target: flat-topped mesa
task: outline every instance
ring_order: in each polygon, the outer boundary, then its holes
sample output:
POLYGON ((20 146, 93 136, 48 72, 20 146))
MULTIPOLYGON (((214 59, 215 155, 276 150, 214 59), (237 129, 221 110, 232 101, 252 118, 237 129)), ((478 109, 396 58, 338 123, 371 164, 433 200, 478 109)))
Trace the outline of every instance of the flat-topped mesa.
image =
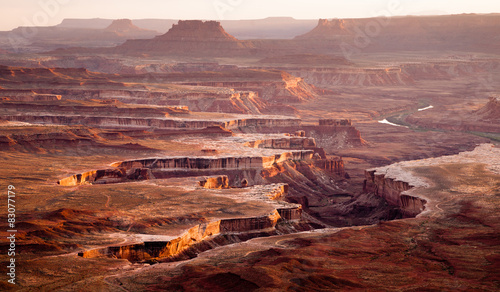
MULTIPOLYGON (((368 192, 372 192, 385 199, 388 203, 399 207, 405 216, 410 217, 416 216, 425 210, 425 216, 433 216, 437 213, 445 214, 449 212, 456 214, 457 206, 462 206, 461 200, 475 197, 482 192, 484 197, 488 191, 477 191, 483 186, 472 188, 469 183, 483 178, 477 178, 491 171, 495 178, 488 177, 489 181, 497 182, 500 171, 500 149, 492 144, 481 144, 472 151, 468 151, 453 155, 409 161, 398 162, 387 166, 366 170, 364 190, 368 192)), ((494 195, 495 185, 482 180, 484 184, 491 187, 489 195, 494 195)))
POLYGON ((314 163, 315 166, 327 171, 328 172, 332 174, 338 175, 340 177, 345 178, 349 178, 349 176, 345 170, 344 163, 342 159, 343 158, 337 157, 336 158, 320 159, 315 160, 314 163))
MULTIPOLYGON (((182 255, 187 252, 194 256, 199 253, 217 246, 239 242, 264 235, 277 235, 276 226, 281 221, 296 221, 301 220, 302 214, 302 209, 301 205, 284 202, 272 202, 275 200, 285 196, 288 190, 288 185, 284 184, 273 184, 248 189, 249 194, 260 196, 276 208, 268 213, 250 217, 238 218, 226 218, 210 222, 197 225, 191 228, 179 237, 168 241, 151 241, 138 244, 123 246, 114 246, 81 252, 77 255, 86 258, 107 257, 123 259, 127 259, 131 262, 141 262, 153 260, 173 260, 182 259, 182 255), (224 235, 232 235, 229 237, 224 235)), ((289 231, 283 230, 285 232, 293 232, 293 230, 289 231)))
MULTIPOLYGON (((84 184, 102 184, 113 183, 160 178, 181 177, 187 177, 215 175, 220 175, 231 176, 231 180, 244 176, 251 172, 253 177, 258 172, 264 169, 273 167, 273 165, 290 160, 311 160, 315 151, 309 150, 304 150, 300 151, 291 151, 271 156, 249 157, 220 157, 216 158, 198 157, 182 157, 152 158, 126 161, 113 163, 111 166, 116 169, 95 170, 75 175, 59 180, 57 183, 63 186, 74 186, 84 184)), ((207 181, 199 185, 210 186, 212 182, 207 181)), ((221 178, 220 185, 225 185, 224 179, 221 178)))
POLYGON ((219 22, 213 21, 187 20, 180 20, 178 24, 174 24, 168 32, 151 40, 130 40, 112 50, 118 53, 146 54, 157 54, 211 56, 222 56, 244 54, 248 53, 245 47, 252 46, 248 43, 240 41, 226 32, 222 27, 219 22))
POLYGON ((174 24, 168 32, 158 37, 159 40, 178 41, 186 42, 190 41, 197 42, 201 41, 224 42, 234 43, 239 41, 235 37, 227 33, 221 25, 220 22, 214 21, 188 20, 179 20, 178 24, 174 24))

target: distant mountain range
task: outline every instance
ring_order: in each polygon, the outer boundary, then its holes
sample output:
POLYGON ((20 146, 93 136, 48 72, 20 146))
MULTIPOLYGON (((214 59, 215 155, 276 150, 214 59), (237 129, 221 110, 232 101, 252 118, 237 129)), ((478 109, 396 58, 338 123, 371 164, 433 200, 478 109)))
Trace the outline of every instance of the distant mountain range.
MULTIPOLYGON (((257 39, 261 38, 270 39, 290 39, 298 35, 306 33, 315 27, 317 23, 317 19, 311 20, 299 20, 289 17, 272 17, 268 18, 255 20, 225 20, 219 21, 228 33, 240 39, 257 39)), ((56 27, 67 28, 85 28, 102 29, 110 25, 114 21, 111 19, 66 19, 56 27)), ((133 24, 139 27, 164 33, 168 31, 171 27, 179 21, 179 19, 137 19, 132 21, 133 24)))
POLYGON ((343 55, 348 57, 353 54, 361 53, 403 51, 453 51, 495 53, 500 53, 500 14, 464 14, 441 16, 415 16, 384 18, 299 20, 291 18, 269 18, 258 20, 224 21, 220 22, 212 21, 189 20, 183 21, 146 19, 142 20, 74 19, 64 20, 60 25, 33 29, 36 33, 26 36, 22 27, 9 32, 0 32, 0 48, 7 51, 32 52, 50 51, 60 48, 81 47, 61 52, 66 54, 88 52, 82 47, 93 48, 111 48, 95 50, 87 53, 101 53, 203 56, 279 56, 303 54, 343 55))

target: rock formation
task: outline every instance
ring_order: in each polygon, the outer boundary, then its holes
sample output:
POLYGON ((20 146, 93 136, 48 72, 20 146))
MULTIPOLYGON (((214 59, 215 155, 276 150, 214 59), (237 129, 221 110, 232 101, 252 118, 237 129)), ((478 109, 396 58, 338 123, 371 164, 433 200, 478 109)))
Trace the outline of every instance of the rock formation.
MULTIPOLYGON (((238 173, 247 170, 260 170, 271 167, 276 164, 289 160, 310 160, 314 152, 307 150, 286 152, 272 156, 256 157, 218 157, 214 158, 194 157, 170 158, 155 158, 118 162, 111 165, 116 169, 97 170, 74 175, 70 177, 59 180, 58 184, 65 186, 71 186, 83 184, 102 184, 135 180, 144 180, 156 178, 181 177, 198 176, 212 174, 233 172, 238 173)), ((221 179, 220 185, 225 185, 224 179, 221 179)), ((202 185, 211 185, 211 183, 206 182, 202 185)), ((235 174, 231 175, 234 179, 235 174)), ((218 181, 219 177, 214 180, 218 181)))
POLYGON ((415 196, 407 195, 405 192, 416 186, 427 186, 426 184, 420 183, 415 183, 411 184, 408 182, 395 178, 393 173, 392 175, 384 174, 384 169, 377 169, 375 170, 367 170, 366 172, 365 191, 369 192, 373 192, 377 195, 383 198, 390 204, 399 207, 405 216, 409 217, 413 217, 421 213, 425 208, 426 200, 415 196))
POLYGON ((210 189, 218 189, 229 188, 229 180, 227 176, 223 175, 224 176, 214 176, 208 177, 200 181, 199 180, 199 185, 202 187, 210 189))
POLYGON ((481 119, 486 120, 493 120, 500 121, 500 95, 495 95, 497 96, 491 96, 488 103, 483 107, 475 112, 475 114, 481 117, 481 119))
MULTIPOLYGON (((159 241, 123 246, 114 246, 101 249, 97 249, 80 252, 79 256, 86 258, 92 258, 105 256, 115 258, 126 259, 132 262, 142 262, 154 260, 160 260, 164 261, 180 255, 190 249, 194 249, 195 254, 213 247, 203 245, 205 242, 216 239, 225 235, 234 234, 239 241, 237 233, 248 239, 264 234, 253 234, 250 232, 260 232, 268 230, 269 235, 276 234, 273 230, 279 221, 289 221, 300 220, 302 212, 300 205, 282 202, 280 202, 281 206, 267 215, 247 218, 240 218, 222 219, 193 227, 179 237, 166 242, 159 241)), ((276 184, 255 188, 249 191, 258 193, 265 196, 271 200, 275 200, 285 196, 289 186, 282 184, 276 184)), ((231 240, 222 244, 228 244, 233 243, 231 240)))
POLYGON ((180 20, 175 26, 174 24, 168 32, 151 40, 131 40, 112 50, 116 53, 139 54, 184 55, 209 56, 225 56, 242 54, 250 45, 240 41, 227 33, 222 27, 219 22, 213 21, 208 21, 190 20, 184 21, 180 20))
POLYGON ((350 31, 347 30, 345 26, 346 20, 340 19, 335 19, 331 20, 325 19, 320 19, 317 26, 311 31, 305 34, 296 37, 294 38, 300 40, 305 39, 309 40, 314 39, 318 40, 325 39, 338 39, 340 36, 349 35, 350 31))

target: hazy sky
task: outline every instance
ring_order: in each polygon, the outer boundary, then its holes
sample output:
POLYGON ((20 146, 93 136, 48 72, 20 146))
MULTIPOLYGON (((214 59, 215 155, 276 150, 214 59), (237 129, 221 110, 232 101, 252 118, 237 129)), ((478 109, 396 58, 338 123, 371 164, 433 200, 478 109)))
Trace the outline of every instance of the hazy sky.
POLYGON ((124 18, 138 19, 145 18, 180 19, 212 19, 216 20, 233 19, 259 19, 274 16, 289 16, 299 19, 340 18, 355 18, 385 15, 417 15, 440 14, 477 13, 500 13, 500 0, 203 0, 70 0, 0 0, 0 30, 9 30, 19 26, 33 25, 46 26, 59 24, 64 18, 109 18, 113 19, 124 18))

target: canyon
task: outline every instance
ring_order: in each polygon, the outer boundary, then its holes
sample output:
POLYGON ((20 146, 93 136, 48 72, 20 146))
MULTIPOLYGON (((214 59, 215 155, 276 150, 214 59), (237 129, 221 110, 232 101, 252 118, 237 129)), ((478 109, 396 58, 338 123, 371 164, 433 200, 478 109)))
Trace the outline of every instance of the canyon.
MULTIPOLYGON (((56 26, 39 28, 38 33, 12 48, 8 37, 22 36, 23 28, 0 33, 0 173, 3 182, 16 188, 16 286, 0 278, 0 290, 103 291, 278 291, 382 290, 386 291, 457 290, 498 291, 498 200, 500 176, 500 101, 500 65, 498 36, 499 14, 478 15, 418 16, 361 19, 301 20, 286 18, 241 21, 68 19, 56 26)), ((7 249, 8 213, 0 213, 0 247, 7 249)), ((10 258, 3 252, 0 262, 7 265, 10 258)))

